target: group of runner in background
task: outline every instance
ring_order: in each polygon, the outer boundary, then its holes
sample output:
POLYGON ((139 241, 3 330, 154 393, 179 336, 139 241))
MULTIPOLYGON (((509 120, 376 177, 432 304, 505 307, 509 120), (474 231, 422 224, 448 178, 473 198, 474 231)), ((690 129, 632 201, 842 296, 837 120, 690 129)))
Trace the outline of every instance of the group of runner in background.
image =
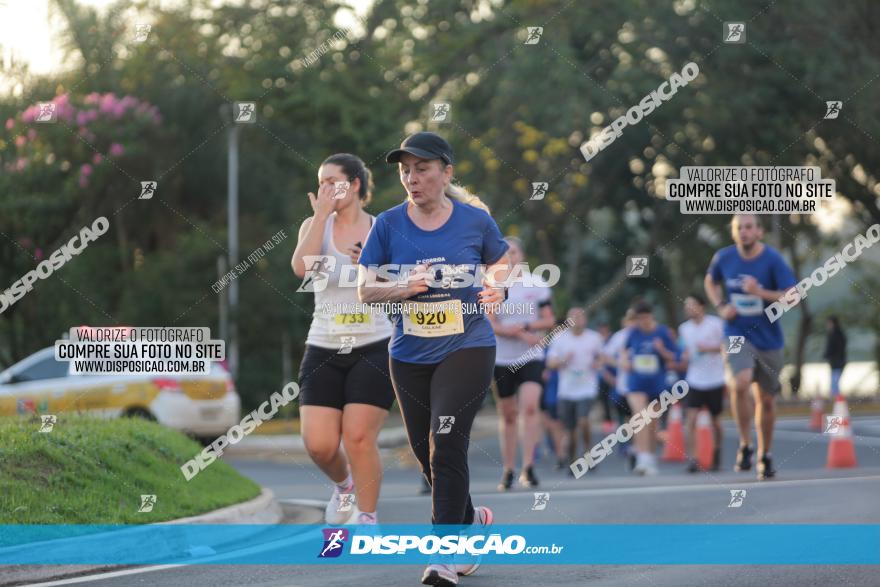
MULTIPOLYGON (((611 334, 606 323, 589 330, 587 310, 578 306, 568 310, 563 334, 544 338, 546 358, 521 364, 519 360, 547 331, 552 311, 549 288, 512 285, 507 305, 530 300, 539 310, 530 315, 513 308, 492 318, 498 345, 495 378, 504 468, 498 490, 510 490, 513 482, 517 411, 522 419, 522 465, 519 483, 526 488, 539 486, 534 470, 536 426, 541 422, 549 453, 555 456, 556 468, 574 476, 570 463, 593 447, 589 415, 598 399, 605 435, 646 407, 679 380, 686 380, 689 390, 685 399, 687 470, 693 473, 700 471, 696 453, 696 424, 699 411, 705 409, 710 415, 715 448, 709 470, 718 471, 721 465, 722 430, 720 418, 727 395, 740 440, 733 468, 737 471, 750 471, 754 454, 759 480, 775 476, 770 448, 775 420, 774 401, 781 388, 779 374, 783 365, 781 325, 764 316, 765 303, 774 302, 795 284, 794 274, 777 251, 762 242, 763 230, 758 216, 735 215, 730 229, 735 244, 718 251, 708 265, 704 284, 705 294, 694 292, 683 300, 683 312, 689 318, 676 329, 657 323, 651 303, 637 299, 622 318, 619 330, 611 334), (536 418, 535 398, 539 388, 543 421, 536 418), (750 441, 753 416, 756 422, 757 452, 750 441), (707 312, 707 297, 718 314, 707 312)), ((658 419, 652 419, 618 450, 634 474, 657 475, 658 419)), ((507 239, 518 260, 523 258, 523 245, 518 239, 507 239)))

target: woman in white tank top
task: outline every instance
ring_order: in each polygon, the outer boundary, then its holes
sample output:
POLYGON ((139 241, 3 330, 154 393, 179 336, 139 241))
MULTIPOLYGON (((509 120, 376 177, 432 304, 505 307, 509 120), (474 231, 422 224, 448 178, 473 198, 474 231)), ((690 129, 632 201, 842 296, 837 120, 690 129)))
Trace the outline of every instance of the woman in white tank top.
POLYGON ((318 172, 319 186, 317 195, 308 193, 314 215, 303 222, 291 264, 295 274, 304 280, 300 290, 314 293, 315 308, 299 373, 301 429, 305 445, 312 459, 334 484, 333 493, 325 513, 327 524, 359 523, 364 524, 376 523, 376 506, 383 473, 376 439, 395 397, 388 370, 388 341, 392 332, 390 323, 385 315, 360 304, 357 295, 357 259, 375 218, 362 209, 369 201, 372 184, 370 172, 357 156, 337 153, 323 162, 318 172))

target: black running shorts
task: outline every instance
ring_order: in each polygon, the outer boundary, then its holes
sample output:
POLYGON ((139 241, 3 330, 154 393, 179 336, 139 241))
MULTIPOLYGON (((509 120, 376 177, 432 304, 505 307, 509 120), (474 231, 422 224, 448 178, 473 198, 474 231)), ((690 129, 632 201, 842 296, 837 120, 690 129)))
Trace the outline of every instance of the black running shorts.
POLYGON ((388 338, 362 347, 353 347, 349 354, 339 354, 337 349, 328 349, 307 345, 300 368, 299 379, 301 405, 325 406, 342 410, 345 405, 351 403, 369 404, 388 410, 394 401, 394 391, 391 383, 389 369, 388 338))

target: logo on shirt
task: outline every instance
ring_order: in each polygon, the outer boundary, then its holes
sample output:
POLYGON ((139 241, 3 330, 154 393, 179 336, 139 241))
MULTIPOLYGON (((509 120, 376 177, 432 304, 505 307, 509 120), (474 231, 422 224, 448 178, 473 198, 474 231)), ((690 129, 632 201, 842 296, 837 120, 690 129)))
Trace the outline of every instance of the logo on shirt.
POLYGON ((470 270, 474 268, 473 264, 445 265, 432 265, 429 269, 433 274, 433 278, 429 285, 431 287, 437 287, 445 289, 463 287, 465 283, 472 282, 470 270))

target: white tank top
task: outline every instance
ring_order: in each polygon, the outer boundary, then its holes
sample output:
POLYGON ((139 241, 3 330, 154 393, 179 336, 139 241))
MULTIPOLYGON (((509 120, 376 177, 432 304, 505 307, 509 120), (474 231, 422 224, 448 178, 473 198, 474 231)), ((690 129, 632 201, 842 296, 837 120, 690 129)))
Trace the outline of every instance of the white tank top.
MULTIPOLYGON (((315 284, 314 298, 315 308, 306 344, 323 348, 339 349, 344 341, 343 337, 354 337, 354 341, 349 341, 352 347, 361 347, 390 337, 392 333, 392 326, 385 314, 360 303, 357 294, 356 282, 357 270, 351 266, 351 257, 339 251, 333 243, 333 232, 336 215, 335 211, 326 220, 320 255, 330 257, 325 266, 332 267, 325 282, 315 284), (340 277, 351 286, 339 287, 340 277)), ((374 217, 370 215, 372 229, 374 217)))

